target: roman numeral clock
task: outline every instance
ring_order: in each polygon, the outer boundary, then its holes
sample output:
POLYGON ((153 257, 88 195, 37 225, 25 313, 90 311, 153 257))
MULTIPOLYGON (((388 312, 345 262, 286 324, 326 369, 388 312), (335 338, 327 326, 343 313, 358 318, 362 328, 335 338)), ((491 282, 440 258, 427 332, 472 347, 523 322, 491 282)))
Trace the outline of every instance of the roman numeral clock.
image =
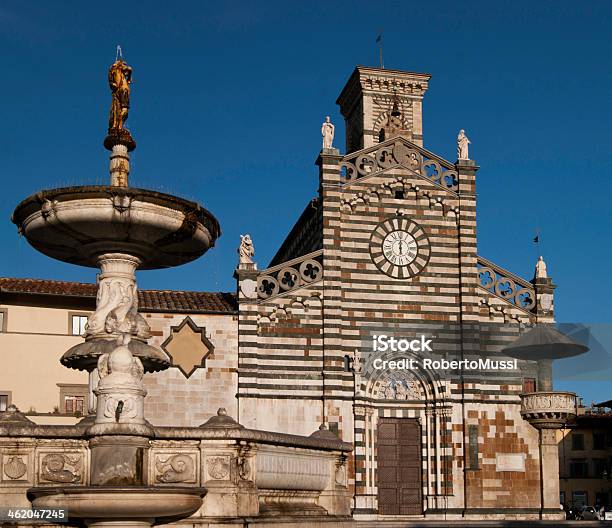
POLYGON ((375 228, 370 238, 370 253, 373 261, 380 271, 393 278, 403 279, 415 276, 424 268, 429 260, 431 250, 429 241, 423 229, 416 223, 408 218, 402 216, 398 216, 384 221, 375 228))

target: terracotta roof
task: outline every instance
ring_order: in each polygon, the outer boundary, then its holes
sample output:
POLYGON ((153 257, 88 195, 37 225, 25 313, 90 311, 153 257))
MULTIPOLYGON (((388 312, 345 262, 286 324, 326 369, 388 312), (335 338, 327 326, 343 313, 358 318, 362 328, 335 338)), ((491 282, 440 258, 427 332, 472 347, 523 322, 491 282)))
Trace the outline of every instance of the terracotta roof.
POLYGON ((97 289, 96 284, 49 280, 35 279, 11 278, 0 278, 0 292, 42 294, 72 296, 95 297, 97 289))
MULTIPOLYGON (((168 290, 139 290, 139 307, 141 311, 172 312, 180 312, 235 313, 238 309, 235 294, 226 292, 211 292, 168 290)), ((13 293, 91 298, 95 298, 97 290, 97 284, 37 279, 7 278, 0 277, 0 293, 13 293)))

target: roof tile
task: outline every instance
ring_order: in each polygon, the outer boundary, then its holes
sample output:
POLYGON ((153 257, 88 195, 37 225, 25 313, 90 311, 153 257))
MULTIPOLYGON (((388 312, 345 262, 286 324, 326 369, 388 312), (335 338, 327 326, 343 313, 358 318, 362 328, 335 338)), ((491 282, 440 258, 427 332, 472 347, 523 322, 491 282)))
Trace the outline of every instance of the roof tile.
MULTIPOLYGON (((139 290, 139 306, 141 311, 196 312, 221 313, 235 313, 238 309, 236 297, 233 293, 225 292, 211 292, 168 290, 139 290)), ((96 296, 97 290, 97 284, 37 279, 13 278, 6 278, 0 277, 0 293, 19 293, 92 298, 96 296)))

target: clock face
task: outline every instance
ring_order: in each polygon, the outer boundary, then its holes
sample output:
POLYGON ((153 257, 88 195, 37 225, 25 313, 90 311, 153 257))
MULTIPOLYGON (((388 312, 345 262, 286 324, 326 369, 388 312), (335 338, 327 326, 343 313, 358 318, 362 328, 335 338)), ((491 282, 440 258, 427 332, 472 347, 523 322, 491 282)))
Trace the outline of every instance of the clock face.
POLYGON ((407 278, 417 275, 427 264, 430 254, 430 243, 422 228, 407 217, 398 216, 387 220, 378 225, 373 231, 370 242, 370 254, 375 265, 384 273, 392 277, 400 279, 407 278))
POLYGON ((412 235, 406 231, 402 230, 391 231, 384 239, 382 247, 383 249, 383 254, 388 261, 397 266, 404 266, 413 262, 417 255, 418 245, 416 241, 412 235))

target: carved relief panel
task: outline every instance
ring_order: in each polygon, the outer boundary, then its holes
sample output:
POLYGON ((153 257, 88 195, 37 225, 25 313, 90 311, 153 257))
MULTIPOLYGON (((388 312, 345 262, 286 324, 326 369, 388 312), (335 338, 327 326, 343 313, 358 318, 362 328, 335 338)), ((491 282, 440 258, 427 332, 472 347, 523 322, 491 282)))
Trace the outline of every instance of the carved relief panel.
POLYGON ((0 485, 6 486, 19 485, 27 485, 31 483, 32 479, 32 475, 31 467, 32 457, 31 453, 15 450, 7 450, 2 455, 1 459, 0 478, 0 485))
POLYGON ((154 485, 159 486, 180 484, 198 486, 199 482, 200 452, 196 449, 179 449, 171 447, 165 448, 152 449, 150 460, 150 482, 154 485))
POLYGON ((42 451, 37 453, 37 480, 39 485, 74 484, 85 484, 85 472, 86 466, 84 453, 75 451, 49 452, 42 451))
POLYGON ((230 455, 214 455, 212 456, 206 456, 205 466, 204 469, 208 480, 230 480, 230 473, 231 459, 230 455))

